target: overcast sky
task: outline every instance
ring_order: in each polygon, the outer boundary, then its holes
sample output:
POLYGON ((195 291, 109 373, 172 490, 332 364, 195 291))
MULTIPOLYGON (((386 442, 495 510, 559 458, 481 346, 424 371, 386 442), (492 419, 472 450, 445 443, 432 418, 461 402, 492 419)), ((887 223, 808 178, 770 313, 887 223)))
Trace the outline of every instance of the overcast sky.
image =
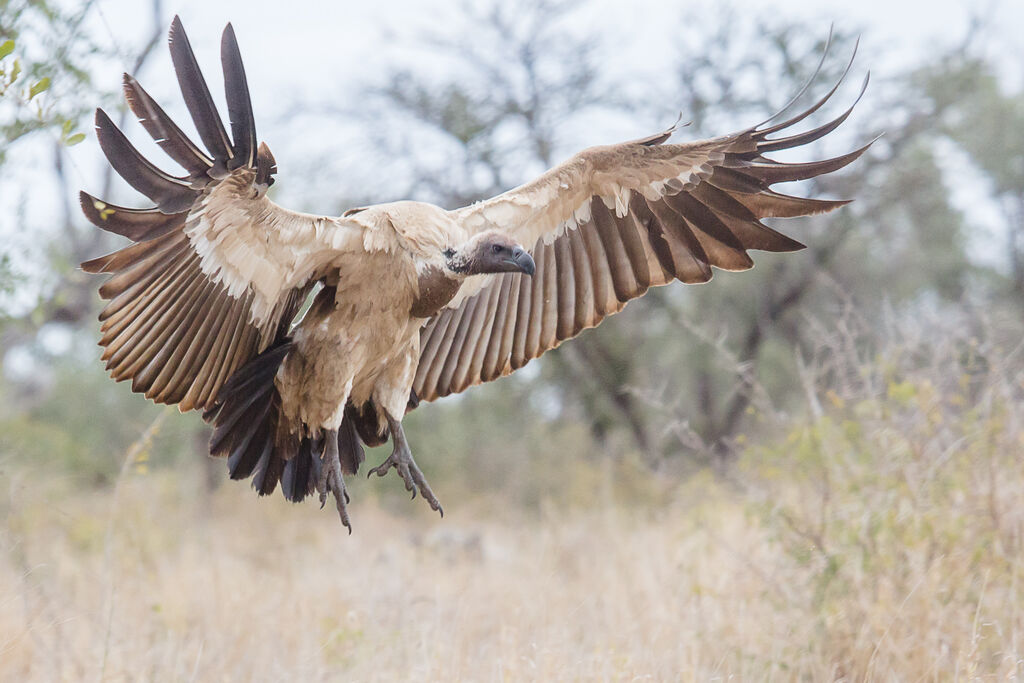
MULTIPOLYGON (((282 194, 286 195, 287 171, 299 165, 288 158, 304 138, 343 136, 346 121, 324 122, 321 130, 298 129, 282 113, 333 89, 343 92, 385 70, 427 26, 443 33, 458 15, 459 0, 436 2, 389 0, 383 2, 248 0, 164 0, 164 30, 175 12, 181 16, 213 91, 219 91, 219 38, 226 21, 234 24, 246 64, 260 136, 271 143, 281 168, 282 194)), ((825 35, 831 22, 843 30, 860 30, 863 37, 857 67, 880 75, 899 70, 963 39, 973 12, 997 27, 997 38, 986 48, 999 55, 1007 82, 1018 88, 1024 74, 1024 0, 855 0, 771 0, 771 11, 781 16, 811 20, 825 35)), ((579 10, 580 31, 600 32, 609 39, 602 68, 642 72, 648 78, 670 70, 680 51, 679 39, 673 35, 685 10, 712 11, 716 4, 636 0, 592 0, 579 10)), ((39 241, 28 238, 12 218, 16 205, 29 213, 32 225, 46 225, 48 216, 56 216, 55 187, 51 181, 52 149, 42 141, 18 146, 7 170, 19 169, 0 186, 0 236, 7 248, 30 249, 39 241)), ((133 54, 152 28, 148 0, 97 0, 87 26, 100 40, 123 51, 124 58, 96 65, 96 85, 114 91, 133 54)), ((183 112, 165 45, 160 45, 139 76, 144 85, 175 116, 183 112)), ((88 140, 70 150, 69 172, 73 187, 97 191, 102 160, 92 131, 87 126, 88 140)), ((580 144, 606 143, 621 132, 594 130, 580 144)), ((769 2, 733 2, 738 9, 763 12, 769 2)), ((129 136, 140 139, 135 125, 129 136)), ((639 136, 649 130, 628 131, 639 136)), ((352 164, 360 162, 354 150, 352 164)))

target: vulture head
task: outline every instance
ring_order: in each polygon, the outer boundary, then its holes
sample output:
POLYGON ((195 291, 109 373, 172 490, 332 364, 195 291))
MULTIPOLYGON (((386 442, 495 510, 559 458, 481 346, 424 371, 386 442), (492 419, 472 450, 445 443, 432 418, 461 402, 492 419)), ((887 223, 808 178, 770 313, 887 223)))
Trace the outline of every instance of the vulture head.
POLYGON ((447 269, 454 273, 464 276, 506 272, 521 272, 532 276, 536 268, 534 260, 525 249, 502 233, 494 231, 482 233, 467 242, 459 249, 448 248, 443 252, 447 269))

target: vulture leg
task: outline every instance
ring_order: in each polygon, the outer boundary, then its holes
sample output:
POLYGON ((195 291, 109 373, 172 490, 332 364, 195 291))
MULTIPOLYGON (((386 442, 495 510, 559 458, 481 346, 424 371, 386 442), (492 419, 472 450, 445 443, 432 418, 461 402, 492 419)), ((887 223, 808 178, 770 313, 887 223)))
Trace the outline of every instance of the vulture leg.
POLYGON ((319 478, 316 485, 322 508, 327 500, 328 491, 333 494, 341 521, 351 535, 352 529, 347 511, 347 504, 350 499, 344 483, 340 461, 337 430, 324 432, 323 460, 319 478))
POLYGON ((412 498, 416 497, 417 488, 422 496, 430 505, 433 510, 438 511, 443 518, 443 509, 414 460, 402 427, 400 420, 396 419, 388 412, 384 411, 390 430, 394 445, 391 455, 380 465, 368 471, 368 477, 375 473, 382 478, 392 467, 396 469, 405 483, 406 489, 412 492, 412 498))

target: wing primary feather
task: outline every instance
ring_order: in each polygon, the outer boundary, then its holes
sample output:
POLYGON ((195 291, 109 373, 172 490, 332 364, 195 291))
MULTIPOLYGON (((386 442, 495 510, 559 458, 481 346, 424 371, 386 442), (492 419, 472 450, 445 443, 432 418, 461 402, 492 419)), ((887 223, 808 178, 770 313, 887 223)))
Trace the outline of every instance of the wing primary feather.
POLYGON ((545 350, 551 348, 555 345, 557 337, 557 327, 559 315, 558 308, 558 272, 555 248, 555 242, 544 245, 544 264, 542 268, 538 263, 537 273, 544 273, 543 306, 543 314, 538 322, 540 329, 538 340, 539 347, 532 353, 531 358, 539 357, 545 350))
POLYGON ((657 217, 650 210, 645 203, 643 213, 636 212, 636 217, 642 226, 646 227, 649 241, 662 268, 674 277, 678 271, 673 256, 673 252, 664 233, 664 229, 657 217))
POLYGON ((755 219, 742 219, 723 213, 718 213, 719 217, 738 238, 747 250, 752 249, 775 252, 789 252, 804 249, 805 245, 761 223, 755 219))
POLYGON ((215 296, 205 296, 200 307, 185 317, 185 322, 179 327, 184 330, 181 334, 172 338, 165 348, 173 349, 166 356, 166 368, 158 377, 153 389, 156 402, 173 403, 180 402, 197 375, 199 369, 208 358, 208 349, 213 340, 210 331, 218 328, 225 313, 223 306, 219 306, 215 296))
MULTIPOLYGON (((200 401, 197 405, 204 406, 215 398, 217 389, 248 359, 255 355, 258 344, 258 331, 248 322, 247 317, 243 312, 248 310, 248 306, 235 306, 231 307, 239 311, 237 322, 226 337, 223 356, 221 356, 216 375, 212 375, 213 381, 203 389, 199 396, 200 401)), ((222 291, 220 295, 226 298, 227 294, 222 291)), ((247 304, 251 295, 246 293, 247 304)))
MULTIPOLYGON (((828 36, 820 58, 816 68, 794 96, 780 109, 767 119, 753 128, 757 129, 779 118, 787 111, 796 104, 816 79, 824 64, 832 44, 834 30, 834 26, 830 25, 828 36)), ((853 54, 856 55, 856 48, 853 54)))
POLYGON ((576 276, 568 233, 553 242, 554 252, 554 273, 556 285, 555 298, 557 320, 555 330, 556 339, 562 340, 570 338, 574 333, 576 313, 575 309, 576 295, 576 276))
POLYGON ((738 198, 739 202, 743 204, 758 218, 765 218, 774 217, 783 218, 814 215, 827 212, 848 204, 852 200, 825 200, 797 197, 782 194, 771 191, 766 191, 756 195, 743 195, 738 198))
POLYGON ((668 283, 674 278, 673 271, 664 267, 655 252, 648 223, 651 215, 646 199, 635 193, 631 200, 629 213, 616 222, 637 276, 637 283, 643 287, 636 296, 644 293, 649 287, 668 283))
POLYGON ((637 258, 637 249, 626 246, 629 241, 635 248, 636 234, 629 235, 627 230, 620 230, 610 211, 601 200, 592 202, 592 220, 608 258, 608 264, 615 294, 619 302, 627 301, 635 296, 644 286, 643 280, 646 273, 646 258, 641 247, 637 258))
POLYGON ((414 389, 418 395, 423 396, 429 395, 434 396, 433 387, 427 387, 425 383, 432 367, 445 331, 456 313, 456 309, 446 309, 442 310, 434 320, 429 322, 421 338, 421 354, 414 384, 414 389))
POLYGON ((431 365, 424 383, 425 395, 439 396, 438 390, 440 386, 439 378, 444 368, 455 336, 461 321, 462 309, 457 311, 453 310, 450 316, 449 321, 438 341, 437 353, 431 365))
POLYGON ((476 309, 480 304, 480 296, 475 296, 467 300, 461 314, 458 327, 451 343, 451 349, 446 356, 446 361, 438 380, 439 395, 446 395, 452 391, 453 384, 452 379, 457 371, 464 353, 464 348, 476 309))
MULTIPOLYGON (((761 129, 759 124, 756 131, 759 136, 766 136, 789 127, 803 120, 815 112, 828 102, 846 78, 854 62, 859 44, 859 37, 855 43, 850 59, 844 70, 831 89, 812 106, 789 119, 765 129, 761 129)), ((765 124, 775 119, 778 115, 769 119, 765 124)), ((802 95, 803 91, 798 96, 802 95)))
POLYGON ((525 365, 529 358, 526 353, 527 338, 529 333, 533 302, 534 286, 539 286, 535 272, 534 276, 521 276, 519 282, 518 303, 516 309, 514 321, 513 341, 509 361, 511 370, 515 370, 525 365))
POLYGON ((532 285, 529 319, 523 321, 527 328, 526 344, 523 350, 523 363, 539 355, 541 345, 540 339, 543 328, 545 313, 547 308, 545 300, 552 293, 548 290, 546 276, 547 262, 550 256, 547 246, 540 240, 533 252, 536 265, 535 274, 531 277, 532 285))
POLYGON ((144 242, 161 236, 182 225, 185 214, 166 214, 156 209, 131 209, 110 204, 94 197, 83 191, 79 193, 80 205, 88 220, 94 225, 106 231, 123 236, 135 242, 144 242))
POLYGON ((174 291, 175 297, 166 297, 163 303, 149 307, 126 330, 107 346, 107 352, 113 352, 107 365, 108 370, 118 378, 133 377, 133 390, 138 386, 148 388, 149 382, 140 377, 141 371, 149 366, 152 358, 160 352, 161 348, 158 344, 174 333, 177 327, 176 323, 198 304, 193 290, 202 290, 206 283, 193 278, 179 290, 174 291), (137 323, 139 328, 133 327, 137 323))
POLYGON ((665 201, 647 202, 656 219, 654 223, 660 227, 659 233, 665 240, 671 252, 671 259, 675 266, 675 276, 684 283, 699 283, 708 281, 712 275, 708 257, 696 236, 692 232, 683 217, 671 208, 665 201))
POLYGON ((618 301, 615 295, 613 276, 610 269, 610 258, 605 249, 595 221, 593 229, 584 229, 578 231, 587 251, 591 274, 593 275, 593 288, 594 306, 596 314, 601 318, 618 309, 618 301))
POLYGON ((573 263, 575 300, 573 321, 570 336, 574 336, 584 329, 595 325, 595 299, 594 295, 595 267, 590 262, 587 246, 582 235, 583 230, 571 230, 566 236, 569 242, 569 253, 573 263))
POLYGON ((147 278, 146 284, 138 289, 133 289, 113 302, 123 306, 123 314, 109 316, 102 325, 103 336, 100 341, 101 345, 107 346, 107 352, 113 353, 111 346, 116 346, 125 340, 115 344, 115 340, 123 335, 125 330, 134 330, 147 323, 151 316, 158 314, 161 306, 174 301, 174 297, 184 288, 197 279, 201 282, 205 282, 205 278, 196 270, 189 274, 189 264, 182 260, 172 261, 166 267, 158 271, 152 279, 147 278))
POLYGON ((226 162, 232 158, 231 145, 219 115, 179 17, 175 16, 172 22, 169 37, 170 52, 180 88, 187 107, 202 141, 216 163, 210 174, 217 176, 226 175, 226 162))
POLYGON ((483 301, 478 307, 471 327, 467 336, 467 352, 460 361, 460 370, 453 378, 456 393, 472 385, 480 382, 481 370, 492 330, 497 304, 497 295, 500 289, 494 282, 478 295, 483 301))
POLYGON ((100 343, 106 343, 110 334, 116 333, 126 322, 143 313, 147 302, 158 296, 162 295, 167 283, 174 281, 190 268, 186 259, 180 259, 180 252, 169 256, 162 268, 155 268, 143 274, 136 282, 113 298, 100 314, 101 330, 104 336, 100 343))
POLYGON ((769 186, 776 183, 804 180, 835 171, 841 169, 861 156, 878 138, 877 137, 863 146, 849 153, 821 161, 798 163, 782 163, 773 161, 763 164, 755 164, 748 167, 748 171, 769 186))
POLYGON ((190 348, 195 341, 188 335, 197 319, 202 319, 209 310, 209 287, 204 287, 198 295, 184 300, 167 318, 159 321, 160 327, 154 326, 154 330, 158 335, 155 339, 140 344, 146 351, 144 357, 148 358, 141 371, 132 372, 134 377, 133 390, 145 393, 146 397, 157 403, 167 403, 162 397, 170 381, 184 369, 176 360, 180 354, 190 348))
POLYGON ((226 97, 230 124, 232 133, 234 157, 228 167, 254 166, 257 143, 254 118, 245 71, 233 27, 229 22, 223 31, 221 53, 226 97))
POLYGON ((124 74, 123 80, 125 97, 129 107, 146 130, 168 156, 178 163, 194 177, 203 177, 213 164, 212 160, 190 139, 183 132, 132 76, 124 74))
POLYGON ((767 189, 768 184, 759 178, 755 178, 748 174, 750 167, 749 163, 741 162, 737 168, 723 166, 715 167, 711 175, 704 181, 722 190, 739 193, 750 194, 757 194, 767 189))
POLYGON ((193 203, 199 194, 187 179, 174 177, 159 169, 142 156, 127 139, 102 109, 96 109, 95 121, 98 139, 102 150, 115 171, 134 188, 154 201, 163 213, 177 213, 187 210, 193 203))
POLYGON ((762 141, 757 143, 756 148, 758 154, 801 146, 820 139, 837 128, 847 120, 865 93, 871 74, 866 75, 859 93, 852 105, 839 116, 829 122, 809 131, 778 139, 769 139, 759 132, 757 138, 762 141))
MULTIPOLYGON (((220 368, 217 363, 207 362, 197 376, 180 404, 183 411, 194 407, 199 408, 206 408, 215 398, 223 383, 218 381, 220 368)), ((231 306, 227 319, 223 321, 214 339, 210 359, 222 359, 231 345, 239 341, 234 338, 242 312, 242 306, 231 306)))
POLYGON ((700 244, 707 257, 707 263, 712 266, 731 271, 741 271, 753 267, 753 261, 746 253, 741 242, 735 235, 714 213, 710 208, 688 195, 681 193, 674 196, 666 197, 665 201, 684 219, 688 228, 700 244))
POLYGON ((500 376, 511 351, 512 339, 515 327, 515 312, 518 305, 519 283, 517 278, 521 278, 522 274, 502 274, 497 298, 498 302, 494 317, 484 361, 481 371, 481 376, 484 381, 489 381, 500 376))

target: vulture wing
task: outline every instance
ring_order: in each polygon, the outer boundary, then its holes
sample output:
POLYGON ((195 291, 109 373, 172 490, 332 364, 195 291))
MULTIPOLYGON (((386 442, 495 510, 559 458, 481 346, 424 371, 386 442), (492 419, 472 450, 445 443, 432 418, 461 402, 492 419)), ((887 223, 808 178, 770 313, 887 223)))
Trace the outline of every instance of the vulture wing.
POLYGON ((124 86, 129 106, 162 149, 188 172, 184 177, 171 176, 145 159, 100 109, 96 114, 99 143, 112 166, 127 182, 157 204, 149 210, 129 209, 105 203, 83 192, 80 199, 84 213, 97 227, 132 239, 133 245, 81 265, 86 272, 114 274, 99 290, 109 302, 100 315, 104 359, 115 380, 132 379, 132 388, 159 403, 178 404, 182 410, 211 407, 221 385, 243 364, 284 336, 310 289, 328 262, 342 250, 361 248, 361 231, 333 219, 291 212, 276 205, 264 196, 277 168, 266 144, 258 146, 246 79, 233 30, 229 23, 223 34, 222 54, 231 136, 225 130, 179 19, 175 17, 170 32, 170 51, 185 101, 207 153, 191 141, 132 77, 126 75, 124 86))
POLYGON ((740 272, 753 266, 748 249, 782 252, 801 249, 804 245, 760 223, 762 218, 812 215, 837 208, 848 202, 791 197, 771 190, 773 183, 807 179, 840 169, 860 156, 870 144, 840 157, 808 163, 782 163, 763 156, 769 152, 798 147, 821 138, 839 126, 854 108, 812 131, 772 138, 818 110, 838 88, 839 82, 819 102, 788 120, 773 123, 786 109, 757 127, 714 139, 683 144, 665 144, 675 128, 641 140, 586 150, 531 182, 493 198, 452 212, 468 232, 501 230, 523 245, 531 245, 537 269, 533 278, 514 273, 473 277, 450 304, 427 322, 421 333, 421 356, 413 390, 420 399, 433 400, 510 373, 619 310, 652 287, 672 282, 703 283, 712 278, 712 267, 740 272))

